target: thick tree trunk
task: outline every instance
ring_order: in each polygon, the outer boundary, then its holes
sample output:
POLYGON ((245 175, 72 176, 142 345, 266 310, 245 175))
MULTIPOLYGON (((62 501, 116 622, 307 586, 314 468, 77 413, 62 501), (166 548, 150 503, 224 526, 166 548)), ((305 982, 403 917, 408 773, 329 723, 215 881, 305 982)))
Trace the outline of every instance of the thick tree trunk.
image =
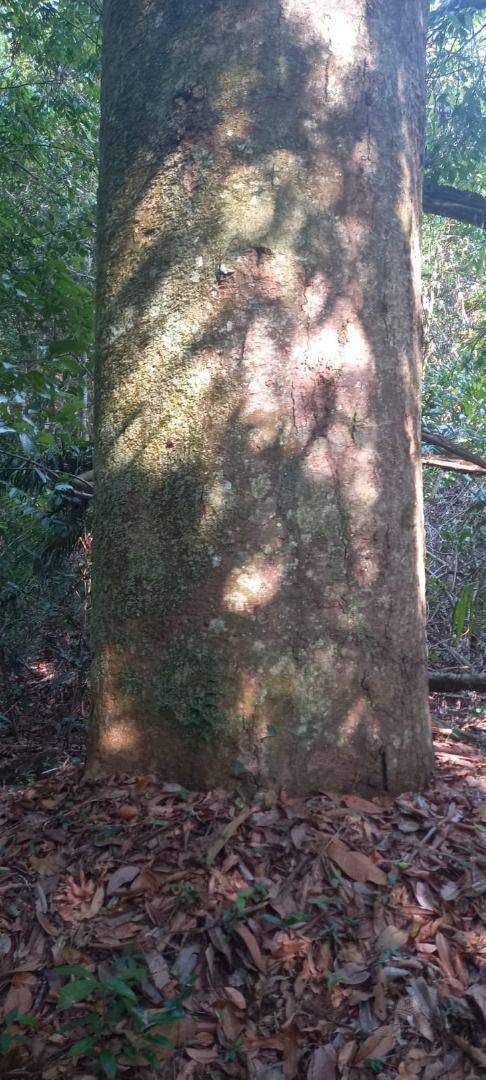
POLYGON ((304 793, 326 788, 399 790, 424 784, 432 763, 427 704, 419 408, 420 365, 419 244, 426 4, 416 0, 166 0, 106 0, 100 185, 94 637, 97 689, 91 740, 91 768, 157 770, 164 778, 191 786, 229 784, 235 776, 304 793))

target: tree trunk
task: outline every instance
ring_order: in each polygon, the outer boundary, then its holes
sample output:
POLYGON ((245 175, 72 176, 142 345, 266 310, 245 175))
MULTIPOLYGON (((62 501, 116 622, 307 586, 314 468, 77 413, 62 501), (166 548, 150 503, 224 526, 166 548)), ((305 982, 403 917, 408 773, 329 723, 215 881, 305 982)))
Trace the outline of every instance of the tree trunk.
POLYGON ((406 789, 425 783, 432 763, 427 701, 419 408, 421 355, 419 252, 426 4, 420 0, 193 0, 106 0, 100 180, 94 624, 96 698, 91 734, 90 769, 156 771, 168 780, 190 786, 275 784, 289 791, 406 789))

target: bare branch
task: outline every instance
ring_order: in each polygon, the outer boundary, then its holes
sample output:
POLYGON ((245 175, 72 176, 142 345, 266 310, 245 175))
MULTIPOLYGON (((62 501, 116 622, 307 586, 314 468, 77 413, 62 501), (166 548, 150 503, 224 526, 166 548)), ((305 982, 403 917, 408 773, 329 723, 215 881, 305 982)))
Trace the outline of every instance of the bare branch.
POLYGON ((480 467, 481 469, 486 470, 486 460, 480 456, 470 451, 465 447, 444 437, 438 433, 433 432, 426 428, 422 427, 422 441, 429 444, 446 450, 450 453, 466 462, 470 462, 480 467))
POLYGON ((483 476, 486 476, 486 469, 467 461, 457 459, 453 460, 447 458, 436 456, 426 456, 422 457, 423 464, 442 469, 463 473, 483 476))
POLYGON ((468 190, 461 190, 450 186, 433 184, 426 181, 424 186, 423 197, 423 209, 424 213, 445 217, 482 228, 486 226, 486 198, 479 194, 468 190))

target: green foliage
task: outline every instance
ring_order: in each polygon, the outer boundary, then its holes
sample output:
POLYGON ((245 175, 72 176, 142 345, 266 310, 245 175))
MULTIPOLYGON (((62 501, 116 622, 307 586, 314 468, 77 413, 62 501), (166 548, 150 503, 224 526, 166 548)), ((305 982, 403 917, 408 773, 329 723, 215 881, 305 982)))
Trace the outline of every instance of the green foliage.
POLYGON ((477 191, 484 183, 484 166, 486 147, 485 129, 482 112, 483 100, 485 25, 481 12, 467 9, 457 10, 441 2, 432 5, 429 22, 428 69, 427 151, 426 166, 428 175, 436 181, 461 187, 470 187, 477 191))
POLYGON ((111 1080, 119 1074, 118 1066, 151 1064, 154 1069, 158 1069, 157 1048, 168 1048, 171 1042, 159 1029, 183 1016, 181 1006, 185 993, 166 1002, 161 1010, 147 1009, 144 1004, 143 984, 149 973, 143 961, 127 953, 114 962, 111 972, 99 978, 81 964, 64 965, 56 969, 58 975, 67 979, 59 992, 58 1007, 63 1013, 82 1003, 83 1007, 80 1013, 64 1022, 61 1028, 62 1033, 74 1032, 77 1037, 67 1051, 67 1056, 96 1068, 99 1076, 111 1080))
POLYGON ((6 1014, 0 1028, 0 1056, 8 1054, 15 1047, 28 1045, 30 1040, 27 1032, 31 1033, 37 1029, 38 1023, 35 1017, 29 1014, 20 1014, 15 1009, 6 1014))
POLYGON ((89 445, 88 413, 93 325, 93 282, 92 277, 99 110, 99 15, 92 3, 85 0, 55 0, 33 4, 30 0, 0 4, 0 138, 3 150, 0 167, 0 408, 0 432, 15 438, 22 453, 35 457, 58 449, 66 440, 89 445))
MULTIPOLYGON (((477 433, 483 431, 486 405, 486 327, 484 321, 484 288, 485 254, 483 238, 479 230, 433 219, 425 218, 423 234, 423 282, 426 341, 423 398, 424 422, 457 440, 461 439, 474 448, 477 433)), ((478 452, 482 449, 479 441, 478 452)))

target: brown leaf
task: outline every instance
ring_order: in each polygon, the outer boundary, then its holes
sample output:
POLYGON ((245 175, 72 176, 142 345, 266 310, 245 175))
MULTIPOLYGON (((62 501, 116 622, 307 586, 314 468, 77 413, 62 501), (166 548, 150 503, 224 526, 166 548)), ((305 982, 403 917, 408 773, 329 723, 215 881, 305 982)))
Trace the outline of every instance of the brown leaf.
POLYGON ((139 809, 132 804, 128 803, 125 803, 120 805, 117 809, 117 815, 124 820, 128 822, 133 820, 138 817, 140 812, 139 809))
POLYGON ((180 951, 175 964, 174 969, 181 983, 186 983, 197 965, 199 958, 199 945, 194 942, 183 947, 180 951))
POLYGON ((475 984, 470 986, 466 993, 468 997, 474 1001, 481 1012, 486 1023, 486 986, 479 984, 475 984))
POLYGON ((448 942, 444 935, 442 933, 438 932, 435 939, 439 956, 443 969, 448 977, 454 980, 455 978, 455 972, 453 966, 451 953, 448 942))
POLYGON ((113 872, 108 880, 106 887, 106 896, 109 897, 124 885, 132 882, 140 873, 140 867, 131 865, 127 865, 120 867, 113 872))
POLYGON ((326 854, 335 863, 353 880, 363 883, 370 881, 378 885, 385 885, 387 881, 386 875, 373 861, 370 857, 360 852, 354 851, 348 848, 340 840, 333 838, 326 847, 326 854))
POLYGON ((280 959, 290 959, 296 956, 307 953, 309 948, 309 938, 304 938, 296 937, 283 931, 276 933, 273 938, 271 946, 271 951, 273 956, 280 959))
POLYGON ((323 1046, 316 1049, 311 1056, 307 1072, 307 1080, 336 1080, 337 1057, 336 1052, 332 1045, 328 1044, 327 1046, 323 1046))
POLYGON ((283 1063, 284 1080, 294 1080, 298 1075, 298 1064, 300 1056, 300 1043, 298 1030, 294 1024, 283 1032, 284 1040, 283 1063))
POLYGON ((425 910, 434 910, 436 905, 431 890, 425 881, 419 880, 413 883, 413 887, 418 904, 425 910))
POLYGON ((129 890, 131 894, 139 894, 145 892, 154 892, 160 887, 161 881, 160 875, 149 869, 145 869, 138 874, 131 883, 129 890))
POLYGON ((392 1026, 383 1026, 374 1031, 364 1042, 359 1049, 355 1059, 355 1064, 361 1064, 367 1059, 376 1059, 380 1060, 386 1057, 393 1048, 396 1040, 392 1026))
POLYGON ((0 957, 8 955, 11 949, 12 943, 11 937, 7 934, 0 934, 0 957))
POLYGON ((144 957, 148 967, 153 982, 158 990, 162 990, 170 980, 170 975, 168 965, 160 953, 155 950, 148 952, 144 952, 144 957))
POLYGON ((456 1035, 453 1039, 456 1043, 470 1059, 482 1068, 486 1068, 486 1052, 468 1043, 466 1039, 456 1035))
POLYGON ((246 1010, 247 1006, 246 1000, 242 993, 237 989, 227 985, 224 989, 225 997, 237 1008, 241 1010, 246 1010))
POLYGON ((390 924, 391 925, 386 926, 379 936, 376 943, 377 947, 380 951, 399 948, 406 944, 409 935, 407 931, 390 924))
POLYGON ((19 972, 13 976, 7 996, 4 1005, 4 1015, 7 1015, 11 1010, 15 1010, 20 1014, 28 1014, 31 1009, 34 990, 37 985, 37 977, 31 973, 25 972, 19 972))
POLYGON ((186 1048, 185 1052, 191 1059, 201 1064, 209 1064, 213 1062, 217 1059, 218 1055, 217 1049, 193 1048, 186 1048))
POLYGON ((351 962, 342 965, 339 969, 339 975, 342 976, 343 980, 346 984, 351 986, 364 984, 369 979, 370 973, 368 969, 363 965, 351 962))
POLYGON ((217 926, 209 930, 208 935, 216 950, 218 950, 224 956, 230 966, 232 962, 232 956, 228 940, 221 927, 217 926))
POLYGON ((254 807, 247 807, 227 824, 220 835, 209 847, 206 860, 208 865, 212 864, 219 853, 223 848, 227 842, 237 831, 240 826, 254 811, 254 807))
POLYGON ((49 936, 56 937, 61 933, 61 930, 43 913, 36 908, 36 916, 37 920, 42 928, 49 936))
POLYGON ((356 1049, 356 1044, 355 1040, 349 1040, 338 1052, 338 1065, 341 1072, 354 1060, 356 1049))
POLYGON ((100 911, 104 901, 104 887, 100 884, 96 889, 92 900, 89 905, 83 905, 80 917, 82 920, 90 919, 96 916, 100 911))
MULTIPOLYGON (((165 1062, 171 1059, 174 1055, 177 1049, 181 1049, 191 1042, 197 1037, 196 1024, 193 1018, 187 1017, 182 1019, 170 1022, 155 1024, 150 1029, 151 1034, 156 1035, 160 1035, 167 1039, 170 1045, 166 1047, 156 1047, 155 1050, 159 1062, 165 1062)), ((147 1017, 160 1016, 160 1008, 147 1011, 147 1017)))
POLYGON ((246 925, 239 923, 234 929, 245 944, 257 968, 264 974, 267 972, 266 963, 254 934, 251 931, 246 925))
POLYGON ((406 816, 402 816, 397 820, 397 825, 399 830, 404 833, 413 833, 418 831, 421 827, 420 822, 415 819, 411 817, 406 816))
POLYGON ((219 1012, 221 1025, 226 1039, 228 1043, 233 1044, 237 1042, 243 1028, 243 1021, 240 1010, 235 1009, 230 1003, 219 1012))

